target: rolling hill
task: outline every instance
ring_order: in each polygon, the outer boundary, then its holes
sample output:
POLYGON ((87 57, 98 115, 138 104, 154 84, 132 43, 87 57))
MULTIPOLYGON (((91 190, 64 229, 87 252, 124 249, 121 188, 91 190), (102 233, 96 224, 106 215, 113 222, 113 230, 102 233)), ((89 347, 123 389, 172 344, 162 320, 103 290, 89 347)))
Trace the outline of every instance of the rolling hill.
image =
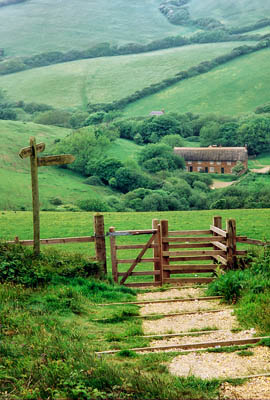
POLYGON ((95 103, 105 103, 120 99, 154 83, 160 82, 164 79, 172 77, 177 73, 199 63, 229 52, 235 47, 240 46, 244 42, 227 42, 221 43, 199 44, 146 53, 125 56, 109 57, 77 61, 38 68, 0 77, 0 87, 6 90, 12 100, 23 100, 27 102, 36 102, 48 104, 58 108, 84 107, 88 102, 95 103))
POLYGON ((266 103, 269 99, 270 81, 269 77, 270 59, 270 49, 266 49, 256 53, 243 56, 200 76, 194 77, 174 85, 156 94, 147 97, 132 104, 127 107, 125 113, 128 116, 141 115, 146 115, 153 109, 164 109, 169 112, 187 112, 191 111, 197 113, 221 112, 227 114, 235 114, 245 112, 253 111, 258 105, 266 103))
POLYGON ((121 44, 135 41, 142 43, 171 35, 189 32, 195 29, 171 25, 158 10, 160 0, 139 0, 128 2, 121 0, 87 0, 50 0, 44 1, 33 0, 3 8, 0 12, 0 28, 1 46, 5 49, 7 56, 22 55, 28 55, 47 51, 60 50, 65 51, 75 49, 82 49, 90 47, 98 43, 107 42, 121 44))
MULTIPOLYGON (((35 136, 38 143, 41 141, 46 144, 46 151, 49 155, 53 147, 55 140, 63 138, 69 133, 69 129, 26 123, 0 120, 1 143, 0 156, 0 189, 1 193, 0 202, 0 209, 31 209, 31 191, 30 168, 28 159, 23 160, 19 158, 18 153, 21 148, 29 145, 29 136, 35 136)), ((85 178, 69 170, 55 167, 44 167, 39 169, 39 182, 41 209, 51 209, 55 208, 49 200, 56 197, 61 199, 64 204, 74 204, 79 200, 84 199, 105 197, 115 193, 107 187, 97 187, 84 184, 85 178)), ((125 144, 126 141, 120 140, 118 147, 119 151, 126 154, 125 160, 132 159, 134 151, 140 146, 125 144), (124 151, 128 147, 130 153, 124 151)))

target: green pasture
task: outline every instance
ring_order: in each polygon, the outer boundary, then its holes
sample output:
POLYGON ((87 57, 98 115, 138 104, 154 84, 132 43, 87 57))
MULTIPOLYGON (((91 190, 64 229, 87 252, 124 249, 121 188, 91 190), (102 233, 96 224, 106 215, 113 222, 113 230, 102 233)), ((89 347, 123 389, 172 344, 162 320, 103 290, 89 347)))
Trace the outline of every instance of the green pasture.
POLYGON ((248 164, 249 168, 255 169, 259 169, 264 167, 265 166, 270 166, 270 153, 263 153, 259 155, 252 159, 249 159, 248 164))
MULTIPOLYGON (((19 209, 23 207, 27 209, 31 208, 31 187, 29 159, 20 160, 18 153, 21 148, 29 145, 29 136, 35 136, 38 143, 43 141, 46 145, 46 151, 49 155, 53 148, 54 140, 65 137, 70 130, 57 127, 10 121, 0 121, 0 134, 1 138, 0 159, 0 192, 1 190, 0 205, 0 209, 19 209)), ((90 186, 83 183, 85 178, 69 170, 55 167, 43 167, 39 169, 39 183, 41 208, 47 209, 54 207, 50 203, 50 199, 57 197, 61 199, 64 204, 74 203, 78 200, 92 198, 98 198, 114 193, 108 188, 90 186)))
POLYGON ((106 152, 107 156, 118 159, 124 163, 128 164, 130 161, 137 162, 137 155, 138 153, 142 148, 143 147, 138 145, 134 142, 129 140, 123 139, 117 139, 113 144, 112 142, 106 152))
POLYGON ((262 19, 269 15, 270 10, 270 6, 269 2, 261 0, 256 1, 256 7, 254 7, 254 1, 250 0, 207 0, 203 1, 199 0, 192 0, 189 4, 189 8, 192 18, 196 18, 209 17, 215 18, 219 20, 226 25, 233 26, 245 26, 256 22, 257 20, 262 19))
MULTIPOLYGON (((128 230, 151 229, 153 219, 167 219, 169 222, 169 230, 181 230, 208 229, 212 222, 213 216, 218 215, 223 216, 223 228, 225 228, 226 219, 232 218, 236 219, 237 230, 237 234, 263 240, 270 239, 270 209, 241 210, 226 210, 188 211, 168 212, 104 213, 105 227, 105 231, 108 232, 110 226, 114 226, 116 230, 128 230)), ((79 212, 41 212, 41 238, 87 236, 93 234, 93 213, 79 212)), ((32 216, 31 212, 10 212, 4 211, 0 213, 0 225, 1 239, 12 239, 17 236, 22 239, 32 239, 32 216)), ((70 251, 77 251, 94 256, 94 244, 68 244, 56 246, 63 250, 70 251)), ((141 236, 123 236, 117 237, 117 244, 140 244, 145 243, 149 240, 149 235, 141 236)), ((137 250, 121 250, 117 252, 119 258, 133 259, 139 254, 137 250)), ((142 271, 151 270, 151 264, 147 263, 143 263, 136 267, 136 271, 142 271)), ((152 277, 132 277, 132 281, 142 282, 143 281, 151 281, 152 277)), ((110 251, 109 238, 107 238, 107 247, 108 267, 110 273, 110 251)), ((130 264, 120 264, 119 270, 125 271, 129 268, 130 264)), ((145 256, 151 257, 152 250, 148 250, 145 256)))
POLYGON ((149 96, 129 105, 124 111, 127 116, 147 115, 151 110, 164 108, 168 111, 173 112, 189 112, 202 113, 217 112, 234 115, 239 113, 253 111, 258 105, 266 103, 269 99, 270 84, 269 79, 270 57, 270 49, 266 49, 259 52, 244 56, 220 66, 209 72, 178 83, 156 94, 149 96))
POLYGON ((2 8, 0 15, 0 29, 1 45, 6 51, 7 55, 27 55, 56 50, 64 51, 88 48, 98 43, 105 42, 120 44, 131 42, 143 43, 165 37, 170 35, 183 34, 193 29, 171 25, 158 9, 160 0, 152 0, 148 1, 140 0, 127 2, 123 0, 89 0, 63 1, 48 0, 46 1, 32 0, 24 3, 2 8))
POLYGON ((0 77, 0 87, 6 90, 10 98, 14 100, 23 100, 27 102, 36 102, 48 104, 58 108, 85 107, 87 103, 105 103, 120 99, 154 83, 173 76, 178 72, 186 69, 203 61, 208 60, 231 51, 235 47, 244 43, 242 42, 217 43, 187 46, 159 51, 125 56, 108 57, 70 62, 34 69, 0 77))

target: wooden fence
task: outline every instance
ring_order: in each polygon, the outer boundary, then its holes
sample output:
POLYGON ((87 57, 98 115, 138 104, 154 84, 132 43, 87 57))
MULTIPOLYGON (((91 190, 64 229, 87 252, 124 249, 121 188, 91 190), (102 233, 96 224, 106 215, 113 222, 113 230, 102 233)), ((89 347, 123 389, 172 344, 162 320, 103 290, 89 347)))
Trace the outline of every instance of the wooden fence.
MULTIPOLYGON (((105 235, 104 223, 104 219, 103 215, 98 215, 98 214, 94 216, 93 223, 94 235, 90 236, 74 237, 58 238, 54 238, 40 239, 40 245, 53 245, 57 244, 78 243, 95 243, 95 256, 90 258, 94 261, 96 261, 100 263, 105 274, 107 274, 106 252, 105 235)), ((19 244, 25 246, 34 246, 34 240, 20 240, 17 235, 13 241, 8 241, 7 243, 15 244, 19 244)))
POLYGON ((222 229, 222 217, 214 217, 209 229, 203 230, 194 230, 170 231, 168 221, 166 220, 159 221, 153 220, 152 225, 152 229, 148 230, 117 231, 112 226, 109 231, 111 252, 112 270, 113 277, 115 282, 132 287, 157 286, 165 284, 208 283, 215 278, 209 275, 218 269, 230 269, 237 268, 238 263, 237 258, 246 255, 247 250, 237 250, 237 243, 243 243, 259 245, 268 245, 267 243, 242 236, 237 236, 236 229, 236 223, 234 219, 229 219, 226 223, 226 229, 222 229), (144 235, 148 236, 147 241, 143 244, 117 244, 117 237, 130 236, 137 236, 144 235), (119 256, 120 250, 140 250, 136 257, 125 259, 119 256), (142 276, 148 276, 153 275, 153 281, 149 282, 127 282, 129 277, 142 276), (141 271, 136 271, 136 267, 143 263, 150 263, 152 267, 147 270, 141 271), (129 268, 125 271, 119 271, 119 264, 130 264, 129 268), (144 257, 147 250, 152 249, 152 257, 148 256, 144 257))

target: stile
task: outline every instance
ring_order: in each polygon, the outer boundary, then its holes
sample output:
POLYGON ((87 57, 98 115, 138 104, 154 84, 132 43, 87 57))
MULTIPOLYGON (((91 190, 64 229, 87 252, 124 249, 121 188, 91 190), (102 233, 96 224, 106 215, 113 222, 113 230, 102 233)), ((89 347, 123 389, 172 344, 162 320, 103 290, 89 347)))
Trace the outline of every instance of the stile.
MULTIPOLYGON (((118 283, 118 268, 117 259, 116 244, 116 240, 115 236, 111 235, 110 236, 110 244, 111 254, 112 272, 113 278, 116 283, 118 283)), ((110 227, 109 230, 110 233, 114 233, 115 232, 115 228, 114 227, 110 227)))
POLYGON ((103 215, 97 214, 95 215, 94 216, 95 238, 95 243, 96 257, 98 262, 101 263, 103 270, 104 274, 107 274, 106 250, 105 237, 104 223, 104 219, 103 215))
POLYGON ((159 220, 157 219, 153 219, 152 222, 152 229, 157 231, 157 235, 156 233, 154 240, 153 253, 153 258, 158 258, 158 261, 154 261, 154 271, 157 272, 158 270, 159 274, 155 274, 154 279, 155 282, 159 282, 161 280, 160 273, 161 265, 160 260, 160 251, 159 244, 160 240, 159 237, 160 233, 160 229, 158 229, 159 224, 159 220))

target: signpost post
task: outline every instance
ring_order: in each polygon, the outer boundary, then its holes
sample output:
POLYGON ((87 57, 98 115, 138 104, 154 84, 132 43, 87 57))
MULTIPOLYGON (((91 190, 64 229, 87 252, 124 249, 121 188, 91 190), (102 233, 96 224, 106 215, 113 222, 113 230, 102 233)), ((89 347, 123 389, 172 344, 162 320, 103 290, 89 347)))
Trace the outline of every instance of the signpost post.
POLYGON ((38 177, 38 167, 45 166, 52 166, 72 163, 76 159, 71 155, 57 155, 41 157, 37 157, 38 152, 43 152, 45 149, 45 144, 43 143, 36 144, 36 141, 34 137, 30 137, 30 146, 24 148, 20 150, 19 155, 21 158, 25 158, 30 157, 31 174, 32 188, 32 195, 33 217, 34 246, 34 254, 39 256, 40 252, 40 220, 39 211, 40 207, 39 200, 38 177))

